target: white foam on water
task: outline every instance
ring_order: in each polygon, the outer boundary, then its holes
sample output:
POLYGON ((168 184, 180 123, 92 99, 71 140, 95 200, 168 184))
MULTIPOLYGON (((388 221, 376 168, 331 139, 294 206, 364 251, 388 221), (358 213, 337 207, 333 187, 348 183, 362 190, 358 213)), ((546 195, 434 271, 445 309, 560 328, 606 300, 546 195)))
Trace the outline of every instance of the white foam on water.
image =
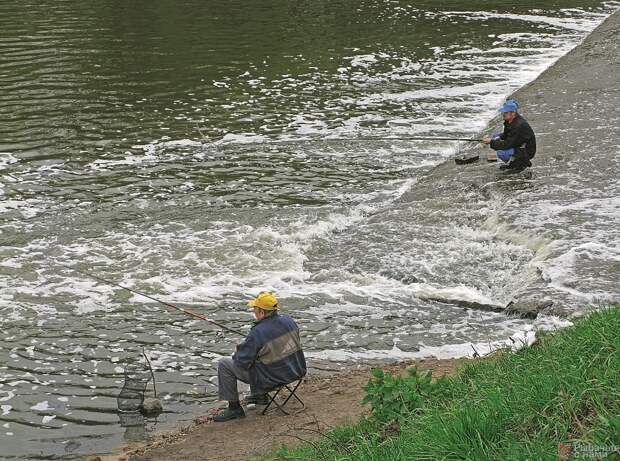
POLYGON ((442 13, 451 17, 457 16, 471 20, 507 19, 514 21, 522 21, 530 23, 540 23, 560 28, 582 32, 588 32, 594 29, 607 15, 603 13, 587 12, 577 10, 580 17, 573 16, 567 17, 557 17, 540 15, 518 14, 491 12, 469 11, 446 11, 442 13))
MULTIPOLYGON (((579 15, 562 18, 538 15, 523 15, 518 17, 527 21, 564 27, 568 32, 563 35, 524 33, 515 32, 500 35, 492 48, 485 50, 473 48, 450 51, 452 57, 464 52, 469 58, 461 62, 453 59, 446 61, 438 60, 426 70, 422 70, 419 63, 406 62, 401 68, 394 68, 391 75, 360 76, 368 83, 383 79, 387 82, 402 79, 412 82, 413 88, 417 79, 430 80, 434 79, 442 83, 436 88, 423 88, 397 92, 369 94, 357 97, 345 96, 339 100, 338 104, 348 105, 352 104, 364 108, 379 108, 388 103, 402 104, 420 101, 425 108, 429 99, 433 101, 432 108, 433 112, 449 98, 449 111, 458 111, 460 106, 467 106, 466 112, 470 113, 470 117, 457 117, 438 122, 434 120, 426 126, 420 125, 420 119, 411 118, 411 133, 435 131, 470 133, 482 129, 489 118, 495 114, 495 109, 508 94, 532 80, 578 43, 580 37, 600 23, 606 14, 580 11, 579 15), (449 85, 450 79, 457 81, 484 81, 467 85, 449 85), (507 71, 502 75, 498 74, 497 69, 498 63, 507 71), (522 43, 536 43, 535 47, 517 45, 522 43), (545 41, 549 46, 540 46, 545 41), (521 55, 510 56, 515 52, 521 55), (493 55, 499 56, 496 61, 493 55)), ((467 20, 472 17, 482 20, 494 20, 498 18, 515 19, 516 15, 480 12, 447 12, 441 13, 467 20)), ((394 57, 389 55, 375 55, 363 61, 370 63, 394 57)), ((441 50, 441 56, 448 50, 441 50)))
POLYGON ((159 162, 159 159, 155 155, 151 155, 147 154, 142 156, 127 153, 124 158, 120 159, 98 159, 87 165, 87 169, 88 168, 95 170, 99 170, 105 168, 116 166, 128 166, 141 165, 145 163, 152 162, 159 162))
POLYGON ((198 141, 187 139, 169 140, 165 139, 157 140, 150 143, 133 145, 131 149, 142 150, 144 154, 139 154, 132 152, 125 152, 123 157, 116 156, 108 158, 99 158, 87 164, 84 168, 92 171, 107 170, 119 167, 140 167, 151 164, 156 165, 168 162, 173 162, 185 157, 194 156, 193 150, 204 145, 198 141))
POLYGON ((290 238, 295 242, 303 247, 312 243, 312 239, 323 238, 335 232, 340 232, 366 219, 368 214, 376 211, 378 207, 383 207, 395 200, 408 190, 418 179, 409 179, 411 180, 402 181, 397 188, 390 190, 365 194, 366 200, 360 200, 361 203, 347 213, 343 213, 339 212, 331 213, 324 219, 311 223, 304 220, 293 223, 290 228, 290 238), (379 205, 371 203, 379 198, 379 205))
POLYGON ((475 83, 468 85, 461 85, 453 87, 443 87, 435 89, 423 89, 407 91, 400 93, 376 93, 357 100, 352 100, 349 102, 367 106, 377 102, 390 101, 402 102, 419 99, 454 97, 471 96, 487 96, 497 88, 497 82, 487 82, 483 83, 475 83))
POLYGON ((5 213, 13 211, 17 211, 26 219, 32 218, 45 211, 43 206, 44 202, 41 200, 34 199, 22 200, 5 200, 0 201, 0 213, 5 213))
POLYGON ((13 268, 22 268, 23 266, 21 262, 16 258, 7 258, 9 259, 5 259, 0 263, 0 267, 1 266, 13 268))
POLYGON ((52 420, 56 418, 56 415, 44 415, 42 419, 42 424, 46 424, 52 421, 52 420))
POLYGON ((395 345, 392 349, 355 351, 343 349, 315 351, 305 353, 308 358, 322 360, 353 362, 363 360, 415 360, 429 358, 445 359, 458 358, 472 358, 477 353, 482 357, 498 350, 510 350, 514 352, 522 348, 531 346, 536 340, 537 331, 553 330, 573 325, 570 321, 551 316, 540 315, 538 319, 524 328, 514 332, 504 340, 491 341, 475 343, 468 342, 435 346, 427 346, 423 345, 416 351, 403 351, 395 345))
MULTIPOLYGON (((145 271, 149 271, 149 260, 158 265, 163 255, 169 261, 166 272, 172 276, 150 277, 146 278, 139 272, 123 271, 123 278, 110 277, 130 287, 157 287, 156 291, 165 293, 161 298, 171 301, 194 301, 221 297, 235 290, 246 293, 254 291, 256 286, 265 286, 287 292, 292 288, 308 283, 311 274, 303 268, 307 259, 305 252, 313 241, 321 240, 336 232, 341 232, 366 218, 367 214, 395 200, 410 187, 414 180, 395 181, 393 189, 369 194, 347 212, 322 212, 316 217, 306 215, 277 228, 268 223, 254 227, 226 221, 210 223, 209 229, 196 232, 173 223, 174 230, 165 232, 155 226, 145 232, 131 237, 121 231, 110 231, 95 239, 78 239, 63 248, 64 258, 86 262, 95 267, 115 267, 117 259, 142 260, 145 271), (222 248, 217 253, 227 253, 229 258, 215 263, 192 249, 204 246, 205 242, 222 248), (192 277, 173 275, 185 272, 186 264, 199 264, 192 277), (247 252, 249 246, 254 247, 257 251, 247 252), (184 251, 182 256, 177 256, 177 251, 184 251)), ((63 271, 62 277, 52 276, 51 272, 46 271, 33 282, 22 281, 3 293, 1 304, 11 305, 14 293, 43 297, 70 299, 69 304, 75 314, 83 315, 98 311, 115 310, 115 296, 119 290, 79 274, 63 271)), ((32 242, 21 251, 23 255, 36 255, 55 243, 42 239, 32 242)), ((37 305, 39 315, 57 313, 52 306, 37 305)), ((147 298, 134 295, 129 302, 151 303, 147 298)), ((147 292, 153 292, 153 288, 143 288, 147 292)))
MULTIPOLYGON (((449 65, 437 64, 432 72, 417 72, 406 77, 414 82, 417 77, 426 81, 434 79, 441 83, 451 77, 457 81, 467 81, 475 74, 480 74, 489 81, 464 85, 449 86, 448 82, 441 84, 436 88, 423 88, 393 93, 376 93, 357 98, 345 97, 340 100, 340 104, 353 104, 363 107, 381 106, 387 102, 402 104, 408 102, 435 100, 440 102, 433 102, 434 109, 445 104, 448 97, 450 111, 457 111, 460 106, 467 106, 466 110, 474 116, 449 118, 435 115, 427 125, 421 124, 419 119, 412 119, 409 133, 420 134, 440 129, 447 133, 454 132, 472 133, 483 128, 489 118, 495 115, 495 109, 508 94, 532 80, 577 43, 570 42, 546 48, 528 48, 498 47, 478 52, 472 48, 458 52, 468 54, 468 61, 451 60, 449 65), (501 56, 503 67, 515 67, 501 81, 491 77, 493 71, 488 70, 486 75, 480 71, 490 64, 495 65, 486 55, 492 53, 501 56), (505 51, 519 51, 529 53, 525 56, 505 57, 505 51), (476 55, 477 64, 475 68, 466 70, 472 55, 476 55)), ((514 37, 504 37, 499 43, 505 42, 514 37)), ((521 34, 519 38, 523 39, 529 36, 521 34)))
POLYGON ((262 143, 270 141, 266 136, 249 133, 239 133, 241 134, 226 133, 220 140, 215 143, 218 144, 230 144, 234 143, 239 144, 247 144, 262 143))
MULTIPOLYGON (((617 220, 620 215, 620 197, 593 197, 574 201, 566 202, 542 200, 537 200, 535 204, 532 204, 532 209, 536 210, 544 223, 554 223, 563 222, 575 212, 585 213, 590 219, 597 220, 617 220)), ((583 191, 592 193, 594 191, 583 191)))
POLYGON ((0 394, 6 394, 5 396, 1 397, 0 398, 0 402, 5 402, 10 400, 15 397, 15 393, 13 391, 9 390, 4 390, 0 389, 0 394))
POLYGON ((620 262, 620 249, 616 246, 610 246, 595 242, 587 242, 571 247, 557 256, 546 259, 540 266, 543 276, 547 280, 549 286, 581 299, 588 303, 615 302, 619 299, 620 291, 616 285, 615 291, 602 291, 598 289, 589 288, 587 292, 573 287, 576 283, 584 283, 583 275, 579 274, 577 270, 578 266, 577 262, 578 258, 603 261, 607 264, 620 262))
POLYGON ((390 55, 383 53, 374 53, 372 54, 364 54, 352 56, 346 56, 342 59, 346 60, 350 60, 350 66, 355 67, 369 68, 373 64, 379 61, 380 58, 390 57, 390 55))
POLYGON ((4 169, 9 165, 10 165, 19 161, 19 159, 9 152, 0 152, 0 170, 4 169))
MULTIPOLYGON (((498 35, 493 48, 484 51, 478 48, 458 49, 462 44, 442 49, 435 61, 424 65, 396 52, 363 53, 342 58, 347 64, 338 71, 354 73, 357 80, 365 85, 403 80, 410 81, 413 88, 417 79, 426 82, 435 79, 438 83, 438 89, 421 89, 390 93, 373 93, 360 96, 347 96, 329 101, 330 108, 340 108, 352 103, 364 108, 381 107, 386 103, 404 103, 438 98, 442 101, 428 106, 437 109, 447 97, 449 101, 448 110, 459 113, 459 106, 470 109, 467 117, 446 118, 446 123, 429 123, 426 129, 436 131, 438 127, 447 132, 461 131, 466 134, 483 128, 497 106, 508 94, 532 80, 557 59, 578 43, 582 36, 593 29, 606 17, 606 13, 596 13, 575 9, 565 9, 563 17, 548 16, 543 14, 517 15, 508 13, 461 11, 425 12, 431 16, 439 14, 461 21, 479 20, 492 21, 499 19, 518 20, 522 22, 542 24, 561 28, 566 33, 553 35, 543 30, 539 33, 525 32, 511 32, 498 35), (399 61, 390 71, 380 72, 372 70, 375 64, 399 61), (481 81, 475 84, 450 86, 449 81, 481 81), (468 59, 460 61, 453 59, 460 53, 468 53, 468 59), (502 74, 496 69, 499 63, 507 71, 502 74), (493 60, 492 54, 498 55, 497 60, 493 60), (510 53, 521 53, 517 57, 510 53), (535 46, 518 46, 522 44, 535 46)), ((362 116, 340 117, 342 126, 327 126, 323 120, 326 114, 323 107, 314 107, 310 103, 308 112, 291 114, 288 126, 295 129, 296 133, 285 132, 277 136, 275 140, 306 140, 307 135, 329 138, 340 133, 350 137, 352 131, 360 128, 359 122, 365 118, 379 120, 386 115, 369 113, 362 116)), ((229 133, 213 144, 269 144, 273 134, 249 133, 229 133)), ((151 153, 185 145, 191 147, 195 140, 157 141, 150 144, 137 146, 151 153)), ((287 74, 273 80, 272 84, 281 90, 289 85, 293 88, 305 83, 287 74)), ((321 85, 323 78, 318 72, 304 75, 304 79, 315 80, 321 85)), ((412 116, 410 133, 419 132, 419 118, 412 116)), ((432 119, 440 119, 443 114, 433 109, 432 119)), ((121 160, 129 165, 137 161, 134 157, 121 160)), ((395 113, 393 117, 400 120, 408 120, 395 113)), ((613 3, 606 8, 613 8, 613 3)))
POLYGON ((75 308, 75 313, 79 315, 88 314, 97 311, 109 311, 114 308, 109 304, 109 300, 105 299, 100 302, 95 301, 89 297, 78 301, 74 304, 75 308))
MULTIPOLYGON (((372 193, 347 213, 333 212, 325 214, 316 219, 309 215, 274 228, 271 224, 253 227, 225 221, 211 223, 210 228, 197 232, 186 229, 166 232, 154 227, 147 233, 129 237, 122 232, 108 232, 100 239, 79 242, 66 249, 69 253, 89 261, 94 266, 114 266, 117 257, 142 260, 147 274, 150 260, 156 263, 164 256, 168 260, 167 275, 145 277, 139 272, 124 271, 122 284, 149 292, 155 287, 161 298, 170 301, 199 302, 206 299, 218 299, 232 292, 253 294, 257 286, 276 291, 284 296, 306 296, 318 293, 330 293, 334 296, 375 296, 396 302, 412 296, 422 299, 444 299, 500 306, 507 302, 503 295, 484 293, 475 287, 460 285, 405 284, 374 274, 355 274, 345 271, 330 272, 327 282, 323 275, 307 271, 304 266, 307 260, 306 251, 312 248, 313 242, 328 239, 331 234, 338 233, 365 220, 370 213, 401 196, 411 185, 414 180, 407 180, 388 193, 372 193), (214 261, 191 249, 201 248, 206 242, 212 247, 227 246, 214 254, 227 253, 226 260, 214 261), (193 276, 184 276, 186 264, 199 265, 192 270, 193 276), (119 252, 116 256, 108 250, 110 242, 115 242, 119 252), (180 258, 176 253, 180 250, 185 252, 180 258), (380 197, 376 206, 370 203, 380 197), (246 251, 253 246, 254 252, 246 251)), ((99 310, 114 310, 115 289, 82 277, 69 276, 58 282, 32 288, 26 286, 18 287, 21 292, 50 296, 71 292, 78 299, 72 303, 77 314, 84 314, 99 310)), ((457 231, 466 232, 458 239, 460 252, 463 239, 483 242, 489 239, 515 234, 498 223, 488 226, 487 234, 465 228, 457 231)), ((148 299, 134 295, 129 302, 136 303, 151 303, 148 299)), ((523 241, 513 242, 525 246, 535 240, 526 235, 523 241)), ((449 256, 449 252, 432 258, 449 256)))
POLYGON ((40 402, 30 407, 30 409, 37 411, 44 411, 53 410, 53 408, 49 406, 49 404, 47 400, 40 402))
POLYGON ((0 410, 2 410, 2 412, 0 415, 0 416, 4 416, 8 415, 11 411, 13 407, 10 405, 0 405, 0 410))
POLYGON ((545 252, 551 243, 549 239, 542 235, 537 235, 523 231, 515 232, 514 226, 501 220, 500 209, 491 209, 488 217, 484 222, 482 228, 496 239, 512 243, 529 249, 536 253, 541 252, 545 252))
MULTIPOLYGON (((500 349, 511 349, 515 350, 519 348, 511 340, 507 339, 502 341, 487 342, 474 344, 470 343, 450 344, 439 346, 421 346, 419 350, 414 352, 401 350, 396 346, 388 350, 376 350, 356 351, 340 349, 341 350, 327 350, 306 353, 307 357, 312 359, 349 362, 353 362, 363 360, 385 360, 389 361, 404 360, 413 360, 429 358, 444 359, 472 357, 475 352, 483 356, 500 349)), ((521 346, 530 344, 534 341, 535 335, 533 332, 528 332, 524 337, 521 346)), ((517 336, 515 337, 521 339, 521 337, 517 336)))
POLYGON ((412 289, 416 296, 421 299, 433 299, 456 300, 464 302, 469 302, 482 304, 492 306, 499 308, 504 307, 505 303, 500 303, 495 299, 493 299, 481 293, 478 289, 462 285, 454 287, 436 287, 426 284, 411 284, 412 289))
POLYGON ((322 120, 302 115, 296 115, 288 125, 289 127, 294 128, 296 133, 301 136, 310 135, 323 135, 323 137, 329 134, 328 124, 322 120))
MULTIPOLYGON (((620 297, 619 285, 614 283, 614 267, 620 259, 620 250, 617 243, 620 239, 620 199, 615 193, 619 183, 612 178, 608 181, 598 182, 594 188, 586 187, 591 181, 586 174, 574 175, 566 171, 555 176, 562 185, 549 188, 542 186, 534 200, 528 199, 525 209, 516 202, 520 213, 510 213, 508 218, 516 228, 527 228, 543 237, 547 242, 540 251, 542 257, 533 262, 543 281, 550 290, 550 297, 554 296, 569 306, 573 306, 577 312, 585 306, 616 302, 620 297)), ((503 213, 509 212, 510 206, 503 213)))
POLYGON ((156 141, 146 144, 139 144, 132 146, 132 148, 144 150, 147 154, 154 155, 157 153, 157 150, 161 150, 179 148, 194 148, 202 146, 202 143, 194 140, 188 139, 168 140, 170 138, 166 137, 156 141))

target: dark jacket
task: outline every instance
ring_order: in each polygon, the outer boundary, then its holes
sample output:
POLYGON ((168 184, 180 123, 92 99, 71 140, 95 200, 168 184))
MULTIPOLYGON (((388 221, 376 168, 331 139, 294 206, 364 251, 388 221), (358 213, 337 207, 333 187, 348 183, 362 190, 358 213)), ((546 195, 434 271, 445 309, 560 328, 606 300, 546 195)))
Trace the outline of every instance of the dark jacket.
POLYGON ((259 321, 254 324, 244 342, 239 345, 236 352, 233 356, 233 360, 236 365, 249 371, 250 384, 255 393, 263 393, 278 385, 287 384, 302 378, 306 373, 306 363, 301 344, 298 326, 290 316, 275 314, 259 321))
POLYGON ((504 130, 499 139, 491 141, 490 147, 496 150, 503 150, 513 148, 515 149, 515 158, 526 160, 533 158, 536 152, 536 138, 534 132, 529 124, 521 115, 517 114, 516 118, 510 123, 504 121, 504 130))

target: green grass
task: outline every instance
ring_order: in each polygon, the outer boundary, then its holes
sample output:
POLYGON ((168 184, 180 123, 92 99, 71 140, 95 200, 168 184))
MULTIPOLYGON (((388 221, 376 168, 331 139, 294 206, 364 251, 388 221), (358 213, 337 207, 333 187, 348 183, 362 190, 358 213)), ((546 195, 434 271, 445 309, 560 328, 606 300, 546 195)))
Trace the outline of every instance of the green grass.
MULTIPOLYGON (((419 372, 400 378, 376 373, 367 386, 367 399, 373 407, 373 415, 353 426, 337 428, 318 441, 293 449, 281 448, 268 459, 348 460, 362 461, 411 460, 558 460, 558 443, 578 443, 600 447, 620 446, 620 305, 594 313, 586 318, 576 321, 575 325, 559 332, 542 336, 536 345, 519 351, 469 363, 454 377, 430 384, 419 372)), ((611 455, 606 459, 620 459, 619 455, 611 455)))

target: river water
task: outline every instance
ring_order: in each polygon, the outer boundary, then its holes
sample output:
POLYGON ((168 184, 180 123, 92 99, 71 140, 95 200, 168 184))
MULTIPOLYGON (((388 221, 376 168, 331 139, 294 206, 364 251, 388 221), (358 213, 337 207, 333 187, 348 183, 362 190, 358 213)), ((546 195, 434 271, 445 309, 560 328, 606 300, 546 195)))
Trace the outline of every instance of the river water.
MULTIPOLYGON (((95 281, 70 269, 87 271, 195 310, 238 329, 247 329, 251 318, 244 303, 263 289, 276 291, 283 309, 299 320, 308 357, 317 361, 471 354, 471 344, 483 347, 532 330, 562 324, 563 320, 549 317, 533 321, 458 307, 462 301, 504 306, 523 285, 536 249, 529 245, 497 239, 476 224, 502 205, 494 202, 463 208, 430 193, 409 201, 406 194, 422 175, 465 146, 445 141, 355 141, 358 137, 478 136, 506 95, 530 81, 574 46, 620 4, 616 2, 564 1, 510 5, 500 1, 222 2, 192 0, 148 2, 5 1, 0 6, 0 324, 0 459, 57 459, 109 451, 154 429, 164 429, 215 402, 215 362, 232 351, 238 339, 145 299, 95 281), (116 400, 126 367, 140 362, 143 348, 151 356, 166 414, 129 428, 117 415, 116 400)), ((454 183, 454 189, 467 198, 467 187, 454 183)))

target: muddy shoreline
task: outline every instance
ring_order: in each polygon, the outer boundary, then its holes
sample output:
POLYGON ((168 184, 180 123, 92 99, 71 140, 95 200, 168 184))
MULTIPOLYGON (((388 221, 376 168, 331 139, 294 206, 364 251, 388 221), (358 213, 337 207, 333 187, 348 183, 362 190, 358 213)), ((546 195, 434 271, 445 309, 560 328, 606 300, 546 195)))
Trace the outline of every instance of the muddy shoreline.
MULTIPOLYGON (((539 213, 532 198, 550 193, 543 186, 544 182, 561 181, 563 172, 578 171, 583 184, 598 183, 608 184, 610 176, 620 166, 617 154, 618 112, 613 110, 620 102, 617 81, 619 68, 616 30, 620 27, 620 12, 616 12, 587 37, 583 43, 561 58, 534 81, 512 95, 519 100, 527 118, 538 133, 538 152, 533 162, 533 178, 517 177, 498 181, 496 166, 485 161, 458 167, 451 161, 437 166, 401 199, 414 203, 421 190, 427 197, 429 188, 442 197, 454 189, 451 185, 457 182, 465 186, 449 198, 453 207, 467 202, 468 194, 510 196, 512 209, 502 210, 499 216, 517 227, 520 223, 517 213, 539 213)), ((327 377, 318 375, 311 377, 300 394, 306 401, 307 411, 291 417, 271 416, 262 419, 251 413, 245 419, 217 426, 211 424, 196 424, 177 432, 156 436, 145 444, 124 447, 120 452, 100 459, 113 460, 249 459, 264 454, 283 443, 295 443, 318 436, 325 428, 357 420, 364 410, 361 406, 362 387, 368 379, 368 365, 335 372, 327 377)), ((608 302, 609 298, 591 299, 579 296, 580 284, 600 284, 602 293, 620 272, 620 267, 602 267, 595 259, 579 268, 579 281, 572 287, 553 282, 537 262, 555 256, 547 243, 555 229, 543 235, 537 234, 536 229, 525 229, 522 238, 537 252, 528 282, 514 297, 513 310, 521 307, 531 313, 569 316, 583 313, 599 302, 608 302)), ((429 359, 418 362, 421 367, 433 370, 435 376, 454 372, 462 361, 429 359)), ((579 195, 579 184, 575 184, 575 195, 564 194, 556 200, 571 204, 579 195)), ((471 150, 479 152, 482 159, 486 159, 487 149, 477 146, 471 150)), ((389 366, 396 370, 403 370, 412 362, 389 366)), ((613 183, 610 188, 601 187, 602 193, 613 195, 613 183)), ((577 245, 583 236, 576 232, 571 237, 577 245)), ((489 130, 499 125, 498 118, 489 122, 489 130)))
MULTIPOLYGON (((259 414, 262 407, 246 409, 246 418, 222 424, 208 422, 202 417, 197 417, 190 423, 181 425, 177 430, 151 435, 146 442, 126 445, 113 454, 89 457, 88 460, 115 461, 153 461, 198 459, 203 460, 235 460, 259 457, 282 445, 293 445, 318 438, 326 431, 336 426, 355 422, 368 410, 361 403, 364 394, 363 386, 367 383, 370 369, 377 365, 366 364, 362 365, 349 365, 339 370, 330 372, 313 370, 300 388, 299 393, 306 406, 304 410, 294 406, 289 417, 273 411, 264 416, 259 414)), ((385 364, 380 367, 398 374, 415 365, 423 370, 430 370, 435 377, 453 374, 466 359, 449 359, 443 360, 429 359, 420 361, 385 364)))

